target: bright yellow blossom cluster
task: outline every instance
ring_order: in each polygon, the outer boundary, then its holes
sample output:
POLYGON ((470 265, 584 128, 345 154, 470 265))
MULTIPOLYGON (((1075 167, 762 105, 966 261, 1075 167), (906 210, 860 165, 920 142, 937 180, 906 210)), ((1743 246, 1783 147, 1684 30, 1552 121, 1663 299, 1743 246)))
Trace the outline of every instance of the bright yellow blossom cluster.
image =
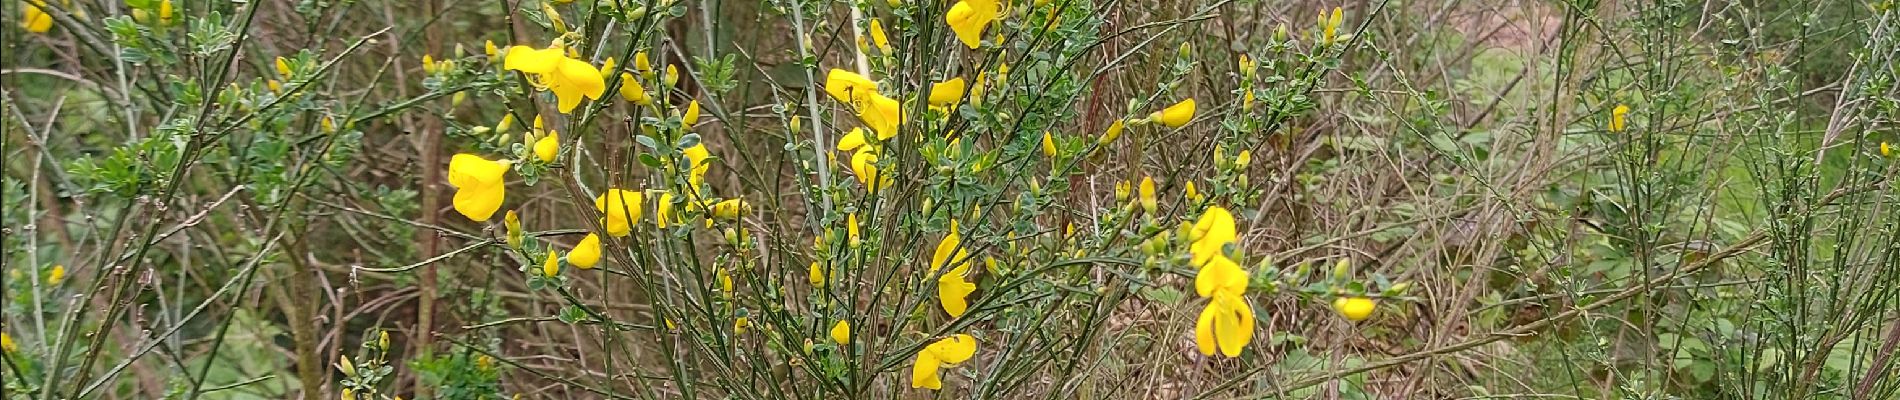
POLYGON ((1196 291, 1201 297, 1212 299, 1199 316, 1196 325, 1196 342, 1198 350, 1205 355, 1213 355, 1217 351, 1228 357, 1238 357, 1253 336, 1255 316, 1251 306, 1244 298, 1249 279, 1248 273, 1224 254, 1223 248, 1237 239, 1237 231, 1232 214, 1224 208, 1216 206, 1207 209, 1192 227, 1190 250, 1192 257, 1191 263, 1199 268, 1195 281, 1196 291))

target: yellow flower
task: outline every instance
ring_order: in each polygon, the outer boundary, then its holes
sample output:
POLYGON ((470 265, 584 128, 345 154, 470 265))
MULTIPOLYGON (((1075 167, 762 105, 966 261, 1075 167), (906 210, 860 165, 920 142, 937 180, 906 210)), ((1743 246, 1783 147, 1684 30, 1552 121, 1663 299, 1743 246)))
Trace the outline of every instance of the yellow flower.
POLYGON ((22 1, 22 18, 19 25, 24 29, 32 33, 43 33, 47 32, 51 29, 53 21, 51 17, 35 4, 35 1, 22 1))
POLYGON ((274 63, 275 68, 281 78, 288 79, 292 76, 292 71, 287 61, 284 57, 280 56, 275 58, 274 63))
POLYGON ((485 56, 492 60, 500 54, 499 48, 494 44, 492 40, 484 40, 484 52, 485 56))
POLYGON ((63 282, 66 275, 66 269, 63 265, 55 264, 50 270, 46 278, 46 282, 47 284, 56 286, 63 282))
POLYGON ((1216 297, 1201 313, 1196 324, 1196 348, 1204 355, 1212 356, 1217 349, 1228 357, 1238 357, 1246 345, 1251 341, 1255 323, 1255 316, 1250 304, 1238 295, 1222 295, 1216 297))
POLYGON ((563 48, 558 46, 540 49, 517 45, 510 48, 504 60, 504 68, 536 75, 542 83, 557 96, 559 110, 563 113, 571 112, 584 98, 598 100, 605 91, 605 84, 598 69, 585 61, 567 57, 563 48))
POLYGON ((603 224, 607 233, 615 238, 629 235, 632 224, 636 223, 642 218, 644 196, 641 192, 622 189, 609 189, 607 192, 597 197, 595 202, 596 208, 604 214, 603 224))
POLYGON ((869 23, 869 29, 872 42, 880 51, 883 54, 891 54, 892 52, 888 38, 881 23, 878 19, 873 18, 869 23))
POLYGON ((17 344, 10 335, 0 331, 0 353, 11 354, 17 352, 18 348, 17 344))
POLYGON ((513 114, 504 114, 504 116, 497 124, 494 129, 498 133, 506 133, 510 131, 515 121, 515 118, 513 114))
POLYGON ((957 77, 946 81, 934 84, 931 87, 928 102, 931 106, 943 107, 952 106, 958 103, 964 95, 967 86, 963 77, 957 77))
POLYGON ((1116 140, 1121 134, 1125 127, 1123 120, 1118 119, 1111 124, 1106 130, 1103 135, 1099 137, 1098 142, 1099 145, 1106 145, 1116 140))
POLYGON ((638 51, 634 57, 634 63, 635 69, 641 73, 646 78, 651 79, 653 74, 653 68, 647 53, 644 51, 638 51))
POLYGON ((517 211, 511 210, 505 213, 504 222, 506 233, 506 239, 508 246, 512 249, 519 249, 525 237, 521 227, 517 211))
POLYGON ((725 268, 722 267, 715 270, 715 279, 719 282, 721 291, 728 293, 734 292, 734 281, 729 271, 725 268))
POLYGON ((1366 297, 1339 297, 1334 300, 1333 307, 1339 314, 1351 321, 1361 321, 1366 319, 1373 313, 1377 305, 1377 301, 1366 297))
POLYGON ((1144 211, 1149 214, 1156 214, 1158 206, 1156 196, 1156 191, 1154 182, 1151 177, 1144 177, 1137 187, 1137 198, 1144 211))
POLYGON ((862 128, 854 128, 845 135, 841 137, 837 145, 838 150, 843 151, 853 151, 865 146, 867 142, 862 128))
POLYGON ((939 243, 933 254, 929 270, 934 272, 945 266, 950 266, 951 270, 938 278, 938 293, 941 306, 951 317, 959 317, 967 311, 968 303, 967 298, 975 289, 975 285, 964 278, 970 267, 968 261, 970 256, 967 249, 963 248, 956 221, 952 220, 950 232, 939 243))
POLYGON ((1627 115, 1630 110, 1628 106, 1623 104, 1618 104, 1613 108, 1610 122, 1607 129, 1611 132, 1618 132, 1623 131, 1626 127, 1626 119, 1627 115))
POLYGON ((850 335, 850 326, 848 321, 840 320, 829 331, 830 337, 840 346, 846 345, 849 343, 850 335))
POLYGON ((957 268, 969 258, 968 249, 961 245, 961 236, 956 230, 957 222, 953 221, 951 231, 941 240, 935 249, 929 269, 934 272, 946 266, 957 268))
POLYGON ((672 218, 673 204, 673 193, 662 193, 658 200, 656 207, 655 222, 657 227, 662 228, 666 228, 674 222, 672 218))
POLYGON ((1177 128, 1185 125, 1193 119, 1196 109, 1196 104, 1193 98, 1189 98, 1168 107, 1163 110, 1155 112, 1150 115, 1149 119, 1167 126, 1177 128))
POLYGON ((559 257, 558 252, 551 250, 547 253, 547 257, 542 267, 542 272, 545 277, 554 277, 558 275, 560 271, 559 257))
POLYGON ((1237 169, 1245 169, 1250 165, 1252 156, 1251 150, 1242 150, 1236 157, 1234 160, 1234 164, 1237 169))
POLYGON ((1237 239, 1237 231, 1232 214, 1222 207, 1215 206, 1208 208, 1194 224, 1192 229, 1190 250, 1192 257, 1191 265, 1198 267, 1205 265, 1216 257, 1221 256, 1223 247, 1237 239))
POLYGON ((602 254, 602 251, 599 237, 593 233, 588 233, 567 256, 568 262, 582 269, 591 269, 598 263, 602 254))
POLYGON ((940 304, 946 313, 952 317, 959 317, 966 313, 968 308, 968 296, 973 293, 976 287, 974 283, 967 281, 965 277, 970 267, 969 263, 962 263, 939 278, 937 286, 940 304))
POLYGON ((825 272, 819 261, 814 261, 809 265, 808 278, 810 284, 815 288, 821 288, 825 286, 827 280, 825 272))
POLYGON ((173 18, 174 9, 172 0, 162 0, 159 5, 158 14, 161 23, 165 25, 169 25, 172 18, 173 18))
POLYGON ((690 165, 689 180, 690 190, 697 195, 700 186, 704 183, 704 177, 711 165, 707 160, 710 156, 710 152, 705 146, 704 141, 692 147, 683 150, 683 154, 688 160, 690 165))
POLYGON ((1126 202, 1130 199, 1133 188, 1130 182, 1124 180, 1116 182, 1114 189, 1114 194, 1117 205, 1126 202))
POLYGON ((701 108, 697 100, 692 100, 683 114, 681 118, 682 126, 686 128, 690 128, 695 125, 697 125, 701 112, 701 108))
POLYGON ((470 154, 463 153, 454 155, 451 160, 447 177, 450 185, 458 189, 452 201, 455 209, 466 217, 477 222, 486 222, 505 200, 505 185, 504 174, 508 171, 510 163, 506 160, 492 161, 470 154))
POLYGON ((1885 157, 1892 157, 1893 151, 1893 145, 1887 142, 1881 142, 1880 147, 1880 154, 1885 157))
POLYGON ((980 47, 982 34, 985 28, 997 19, 1000 9, 999 0, 961 0, 952 6, 947 12, 945 16, 946 21, 961 42, 971 49, 980 47))
POLYGON ((1185 183, 1184 190, 1185 197, 1191 202, 1197 203, 1202 200, 1202 196, 1198 191, 1194 182, 1190 181, 1185 183))
POLYGON ((1051 132, 1045 130, 1041 144, 1041 149, 1046 158, 1056 158, 1058 150, 1054 139, 1051 132))
POLYGON ((878 157, 875 151, 858 151, 853 156, 851 160, 852 169, 859 182, 866 187, 867 193, 875 193, 883 187, 888 186, 894 181, 893 177, 880 174, 876 165, 878 157))
POLYGON ((933 390, 940 390, 942 385, 940 371, 942 367, 957 365, 972 358, 977 348, 975 339, 971 335, 965 334, 958 334, 938 341, 928 345, 918 353, 917 358, 914 362, 911 382, 912 388, 921 388, 933 390))
POLYGON ((559 151, 559 144, 558 133, 554 131, 549 131, 548 135, 541 138, 536 141, 533 146, 533 152, 540 161, 544 163, 549 163, 554 161, 559 151))
POLYGON ((1198 271, 1195 281, 1196 291, 1202 298, 1212 298, 1224 295, 1243 295, 1247 287, 1249 275, 1237 263, 1226 257, 1217 255, 1198 271))
POLYGON ((751 209, 751 205, 740 198, 733 198, 724 200, 712 206, 712 214, 714 218, 725 220, 733 220, 748 213, 751 209))
POLYGON ((848 245, 853 248, 858 247, 861 243, 860 229, 858 219, 855 213, 850 213, 847 218, 846 227, 847 233, 848 245))
POLYGON ((680 77, 676 65, 669 64, 665 68, 665 73, 662 80, 666 87, 675 87, 680 77))
POLYGON ((619 90, 619 93, 624 100, 640 105, 646 106, 652 104, 652 100, 638 81, 629 73, 622 72, 621 75, 621 81, 622 85, 619 90))
POLYGON ((747 328, 749 324, 748 318, 743 316, 735 319, 733 327, 734 333, 741 335, 745 333, 747 328))
POLYGON ((603 79, 611 77, 616 70, 616 60, 611 56, 607 58, 599 68, 600 73, 603 79))
POLYGON ((872 93, 864 98, 864 102, 859 106, 858 114, 861 120, 872 129, 877 132, 880 138, 889 138, 895 136, 904 119, 901 108, 901 104, 895 99, 876 93, 872 93))
POLYGON ((1322 10, 1320 18, 1322 24, 1323 36, 1323 43, 1330 44, 1336 40, 1338 27, 1342 24, 1342 11, 1340 7, 1335 7, 1331 12, 1330 17, 1322 10))

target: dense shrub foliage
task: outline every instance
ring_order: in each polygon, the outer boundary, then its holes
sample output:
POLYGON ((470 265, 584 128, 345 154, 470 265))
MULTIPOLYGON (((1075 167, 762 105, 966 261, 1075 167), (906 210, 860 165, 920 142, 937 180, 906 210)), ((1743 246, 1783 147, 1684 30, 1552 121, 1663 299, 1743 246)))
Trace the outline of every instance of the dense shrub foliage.
POLYGON ((4 222, 0 357, 6 399, 121 398, 485 399, 1266 398, 1688 398, 1885 399, 1900 396, 1900 196, 1892 183, 1900 169, 1900 6, 1893 1, 1547 1, 685 0, 6 0, 0 117, 4 222))

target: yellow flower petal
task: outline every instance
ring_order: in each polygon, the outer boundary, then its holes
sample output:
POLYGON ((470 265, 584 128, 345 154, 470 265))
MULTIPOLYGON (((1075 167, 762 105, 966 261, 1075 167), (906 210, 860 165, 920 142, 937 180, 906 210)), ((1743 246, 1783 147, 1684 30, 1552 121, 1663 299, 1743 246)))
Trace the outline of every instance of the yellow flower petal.
POLYGON ((1105 131, 1103 135, 1098 138, 1098 143, 1102 145, 1106 145, 1115 141, 1121 134, 1125 127, 1124 121, 1119 119, 1111 124, 1105 131))
POLYGON ((961 247, 961 236, 954 230, 945 236, 935 248, 929 270, 934 272, 945 266, 955 268, 967 260, 969 256, 966 248, 961 247))
POLYGON ((1054 139, 1051 132, 1045 130, 1041 143, 1041 149, 1045 156, 1045 157, 1052 158, 1056 157, 1058 150, 1054 139))
POLYGON ((619 93, 623 99, 638 105, 652 105, 652 100, 649 94, 647 94, 642 85, 634 78, 632 74, 623 72, 621 75, 621 85, 619 93))
POLYGON ((1608 128, 1609 132, 1618 132, 1623 131, 1626 127, 1626 118, 1630 109, 1627 105, 1619 104, 1613 108, 1610 122, 1608 128))
POLYGON ((503 175, 508 171, 509 165, 506 161, 491 161, 472 154, 462 153, 452 156, 447 177, 451 186, 458 188, 466 188, 499 185, 503 183, 503 175))
POLYGON ((1196 109, 1195 99, 1189 98, 1170 106, 1163 110, 1151 114, 1150 119, 1167 126, 1177 128, 1185 125, 1193 119, 1196 109))
POLYGON ((952 317, 959 317, 966 313, 968 308, 968 295, 974 292, 975 285, 964 280, 961 269, 945 274, 938 282, 938 294, 940 304, 944 311, 952 317))
POLYGON ((873 92, 866 95, 861 95, 860 99, 865 100, 859 103, 858 115, 864 123, 875 131, 880 139, 887 140, 896 136, 899 128, 903 121, 901 106, 898 100, 873 92))
POLYGON ((505 185, 494 185, 460 188, 455 194, 451 202, 455 210, 471 220, 478 222, 486 222, 500 207, 505 199, 505 185))
POLYGON ((526 46, 516 45, 509 48, 504 59, 504 69, 536 74, 540 74, 555 71, 558 66, 565 56, 560 48, 554 47, 543 49, 537 49, 526 46))
POLYGON ((1233 242, 1237 237, 1237 232, 1232 215, 1226 209, 1217 206, 1207 209, 1193 226, 1192 237, 1193 241, 1189 247, 1193 257, 1191 264, 1198 267, 1208 263, 1213 257, 1220 255, 1225 244, 1233 242))
POLYGON ((659 198, 656 208, 655 221, 656 226, 660 228, 665 228, 675 222, 672 217, 673 205, 673 193, 663 193, 659 198))
POLYGON ((697 124, 701 113, 701 109, 697 100, 692 100, 683 114, 681 119, 682 125, 689 128, 697 124))
POLYGON ((584 237, 568 255, 568 261, 577 267, 583 269, 591 269, 597 264, 601 256, 601 246, 599 237, 596 234, 590 233, 584 237))
POLYGON ((723 220, 733 220, 748 213, 751 208, 750 204, 739 198, 733 198, 724 200, 712 206, 712 214, 715 218, 723 220))
POLYGON ((955 33, 958 39, 970 49, 980 48, 982 34, 985 28, 996 19, 999 9, 999 0, 962 0, 955 4, 946 12, 945 17, 946 22, 955 33))
POLYGON ((842 346, 848 344, 850 339, 850 326, 848 321, 840 320, 831 328, 829 333, 834 342, 842 346))
POLYGON ((1361 321, 1367 318, 1373 313, 1377 306, 1377 301, 1366 297, 1341 297, 1334 300, 1333 307, 1339 314, 1351 321, 1361 321))
POLYGON ((558 154, 559 146, 558 132, 550 131, 546 136, 536 141, 533 146, 533 152, 540 161, 544 163, 553 162, 558 154))
POLYGON ((867 192, 874 193, 893 178, 880 175, 876 164, 878 157, 874 152, 866 151, 858 151, 852 156, 851 163, 853 172, 861 184, 866 187, 867 192))
POLYGON ((864 146, 867 144, 862 128, 854 128, 848 133, 841 137, 837 145, 838 150, 843 151, 852 151, 864 146))
POLYGON ((881 22, 877 19, 871 19, 869 26, 870 35, 873 43, 883 54, 889 54, 892 52, 888 38, 882 26, 881 22))
POLYGON ((825 92, 839 102, 854 103, 853 98, 870 93, 877 93, 877 83, 861 75, 841 69, 831 69, 824 85, 825 92))
POLYGON ((1157 214, 1158 204, 1156 194, 1155 184, 1151 177, 1144 177, 1138 186, 1137 191, 1137 198, 1140 205, 1147 214, 1157 214))
POLYGON ((926 347, 924 352, 928 353, 942 363, 952 365, 959 364, 972 358, 977 348, 976 340, 970 334, 957 334, 934 342, 926 347))
POLYGON ((560 270, 559 265, 559 257, 558 252, 550 250, 542 267, 542 272, 545 277, 554 277, 558 275, 560 270))
POLYGON ((1195 341, 1198 351, 1205 356, 1211 356, 1216 352, 1218 345, 1214 330, 1214 320, 1216 312, 1215 307, 1211 304, 1204 308, 1197 319, 1195 331, 1195 341))
POLYGON ((1250 305, 1238 296, 1218 296, 1214 303, 1208 307, 1216 311, 1214 318, 1214 333, 1218 346, 1223 354, 1229 357, 1238 357, 1251 340, 1253 333, 1254 316, 1250 305))
POLYGON ((941 362, 927 351, 919 353, 913 364, 911 376, 911 387, 934 390, 940 390, 942 385, 940 374, 941 362))
POLYGON ((809 265, 808 277, 809 283, 815 288, 820 288, 825 286, 827 282, 826 274, 819 261, 814 261, 809 265))
POLYGON ((1207 265, 1201 268, 1197 274, 1195 281, 1196 291, 1202 297, 1217 297, 1221 295, 1240 295, 1246 290, 1248 282, 1248 273, 1236 263, 1224 256, 1214 256, 1207 265))
POLYGON ((22 1, 22 19, 20 23, 21 27, 31 33, 43 33, 47 32, 51 29, 53 21, 49 14, 46 13, 33 2, 29 1, 22 1))
POLYGON ((960 101, 966 90, 966 82, 961 76, 950 80, 934 84, 931 89, 928 101, 930 105, 939 107, 955 105, 960 101))
POLYGON ((547 80, 550 91, 554 92, 557 97, 560 111, 564 113, 571 112, 584 98, 591 99, 599 99, 605 91, 605 84, 596 68, 584 61, 573 59, 562 58, 559 63, 558 72, 542 75, 547 80))
POLYGON ((601 211, 605 217, 603 223, 609 235, 619 237, 628 235, 632 225, 640 220, 644 211, 642 207, 644 195, 637 191, 621 189, 611 189, 597 197, 595 203, 597 210, 601 211))

